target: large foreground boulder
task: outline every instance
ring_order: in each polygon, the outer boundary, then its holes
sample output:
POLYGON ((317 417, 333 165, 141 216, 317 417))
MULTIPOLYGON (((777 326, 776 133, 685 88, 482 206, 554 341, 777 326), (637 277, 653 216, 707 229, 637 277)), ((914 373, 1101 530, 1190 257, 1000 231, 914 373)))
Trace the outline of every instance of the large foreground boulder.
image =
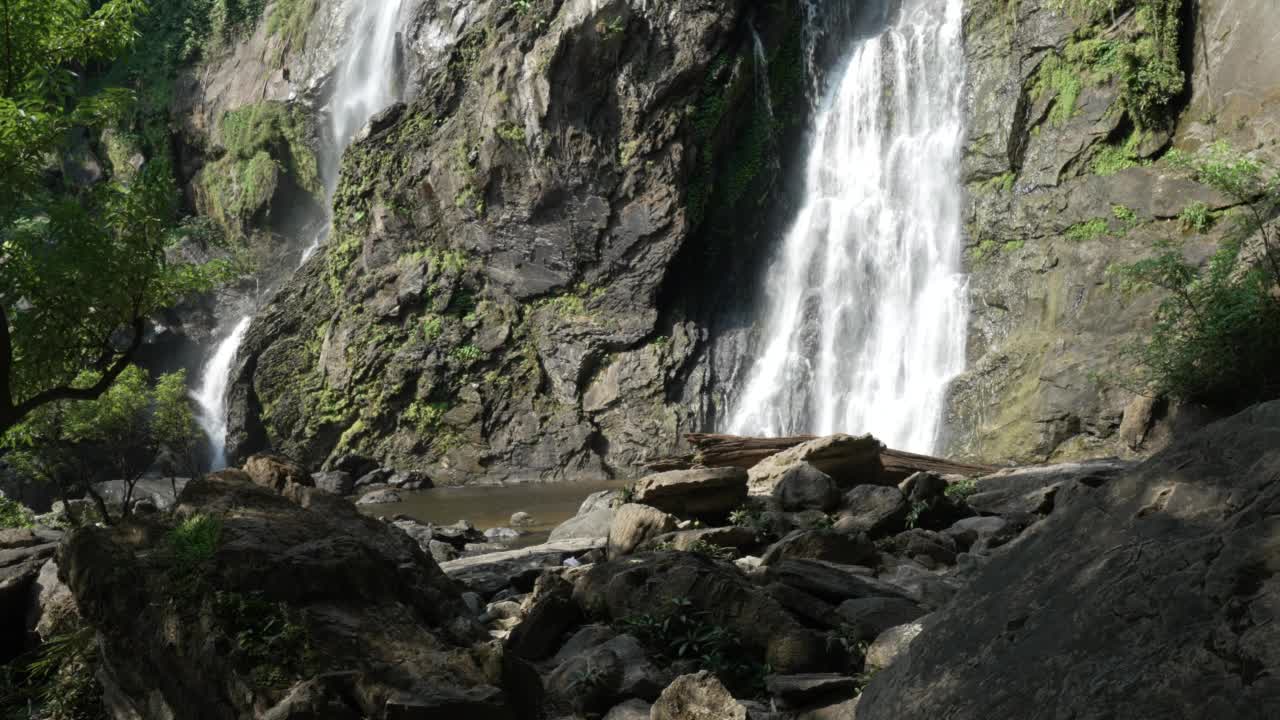
POLYGON ((741 505, 747 497, 747 474, 745 470, 735 467, 720 467, 670 471, 647 476, 637 481, 634 486, 634 501, 657 508, 665 512, 685 516, 724 515, 741 505))
POLYGON ((1272 401, 1215 424, 1165 450, 1132 471, 1100 483, 1090 477, 1058 487, 1052 514, 996 555, 888 668, 875 675, 858 705, 858 720, 931 720, 941 717, 1031 720, 1069 717, 1120 720, 1227 718, 1251 720, 1280 717, 1280 520, 1280 403, 1272 401))
POLYGON ((483 631, 469 619, 456 586, 407 534, 359 513, 349 502, 321 490, 290 484, 282 495, 255 483, 244 472, 226 471, 186 486, 171 524, 136 522, 111 528, 91 527, 77 531, 64 545, 59 564, 84 618, 98 630, 104 679, 113 717, 202 719, 336 717, 428 717, 433 712, 478 718, 508 717, 500 692, 490 685, 473 650, 483 631), (347 715, 324 715, 331 708, 346 708, 347 715))

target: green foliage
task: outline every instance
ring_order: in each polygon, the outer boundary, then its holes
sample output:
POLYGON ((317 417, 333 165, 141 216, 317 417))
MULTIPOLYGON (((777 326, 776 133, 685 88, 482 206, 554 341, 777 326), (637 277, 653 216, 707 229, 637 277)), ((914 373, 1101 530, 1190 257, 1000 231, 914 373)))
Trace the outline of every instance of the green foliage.
POLYGON ((303 618, 286 603, 270 600, 257 593, 246 594, 219 591, 214 594, 212 606, 215 615, 232 641, 231 656, 239 669, 247 672, 251 681, 259 687, 280 687, 306 672, 316 662, 310 634, 303 618))
POLYGON ((1091 166, 1094 173, 1103 176, 1113 175, 1123 170, 1144 164, 1137 154, 1144 137, 1142 132, 1133 132, 1122 145, 1103 144, 1093 158, 1091 166))
POLYGON ((1171 120, 1171 104, 1183 89, 1185 78, 1179 63, 1180 14, 1183 0, 1058 0, 1055 6, 1082 21, 1082 27, 1061 52, 1048 55, 1042 62, 1032 86, 1032 98, 1038 100, 1048 97, 1054 101, 1049 118, 1052 125, 1062 125, 1074 115, 1079 95, 1086 86, 1100 86, 1118 80, 1121 91, 1121 109, 1127 112, 1140 130, 1167 126, 1171 120), (1128 31, 1119 35, 1111 29, 1120 14, 1131 8, 1135 10, 1128 31))
POLYGON ((666 662, 690 661, 700 670, 706 670, 716 675, 735 696, 754 696, 763 689, 763 679, 769 670, 752 650, 744 645, 733 631, 715 622, 710 612, 697 610, 687 598, 672 597, 665 608, 657 614, 645 614, 625 618, 620 623, 623 630, 634 635, 653 652, 666 662))
POLYGON ((6 718, 25 720, 30 717, 39 717, 45 720, 106 720, 107 714, 102 703, 102 688, 95 678, 97 647, 94 628, 80 624, 52 637, 34 653, 18 659, 10 667, 0 667, 0 712, 6 718), (39 708, 39 715, 28 714, 33 707, 39 708))
POLYGON ((1269 221, 1280 207, 1280 181, 1273 169, 1220 143, 1193 157, 1173 153, 1169 163, 1240 203, 1245 210, 1238 216, 1236 227, 1204 266, 1188 262, 1175 240, 1159 240, 1154 256, 1108 269, 1121 288, 1127 291, 1155 288, 1166 294, 1156 311, 1150 340, 1130 349, 1142 370, 1141 379, 1157 392, 1231 408, 1280 395, 1280 366, 1274 361, 1280 351, 1280 297, 1276 290, 1280 277, 1280 259, 1269 221), (1247 257, 1241 252, 1249 238, 1256 238, 1259 251, 1247 257))
POLYGON ((434 314, 428 314, 422 321, 421 326, 424 339, 429 343, 433 342, 439 338, 443 331, 443 320, 441 316, 434 314))
POLYGON ((319 6, 318 0, 277 0, 268 19, 268 33, 281 37, 282 41, 278 46, 272 58, 272 64, 282 68, 287 50, 296 49, 303 46, 306 31, 319 6))
POLYGON ((962 502, 979 490, 976 481, 972 479, 967 478, 962 480, 949 483, 944 491, 945 496, 955 502, 962 502))
POLYGON ((688 547, 687 552, 700 554, 713 559, 725 561, 731 561, 735 556, 734 548, 716 545, 700 538, 688 547))
POLYGON ((1211 229, 1216 220, 1216 216, 1204 202, 1194 202, 1183 209, 1179 216, 1184 229, 1191 230, 1202 234, 1211 229))
POLYGON ((29 510, 19 502, 0 495, 0 529, 32 527, 33 518, 29 510))
POLYGON ((307 142, 308 132, 306 115, 301 109, 279 102, 269 101, 246 106, 225 114, 221 121, 222 139, 226 153, 201 173, 201 184, 206 189, 209 211, 232 236, 242 236, 252 219, 269 204, 286 176, 319 201, 324 195, 316 157, 307 142))
POLYGON ((1072 241, 1081 242, 1096 240, 1109 234, 1109 222, 1104 218, 1094 218, 1090 220, 1075 224, 1066 230, 1065 236, 1072 241))
POLYGON ((450 359, 460 365, 469 365, 480 360, 484 357, 483 351, 473 345, 467 344, 453 348, 450 353, 450 359))
POLYGON ((1138 217, 1134 210, 1124 205, 1117 204, 1112 206, 1112 215, 1120 224, 1126 233, 1140 225, 1142 222, 1138 217))
POLYGON ((403 418, 421 433, 426 434, 433 433, 438 427, 440 422, 449 409, 449 402, 428 402, 415 401, 403 412, 403 418))
POLYGON ((984 239, 968 249, 967 253, 971 262, 976 264, 992 260, 1002 252, 1009 252, 1022 249, 1025 245, 1025 241, 1020 239, 1016 240, 1000 241, 989 239, 984 239))
POLYGON ((163 463, 171 474, 183 474, 192 479, 200 477, 201 465, 199 454, 202 432, 197 422, 187 387, 185 369, 161 376, 154 390, 154 407, 150 422, 152 435, 155 443, 163 455, 163 463))
POLYGON ((524 127, 515 123, 506 122, 499 125, 496 129, 496 133, 499 138, 509 143, 525 143, 526 136, 524 127))
POLYGON ((916 527, 922 515, 932 507, 932 502, 931 500, 913 502, 906 517, 906 528, 911 529, 916 527))
POLYGON ((180 569, 188 571, 213 558, 220 540, 222 527, 221 522, 217 517, 198 514, 186 519, 170 531, 168 538, 169 548, 173 555, 175 566, 180 569))
POLYGON ((1012 172, 1007 172, 989 179, 981 184, 980 188, 987 191, 1008 193, 1012 191, 1016 178, 1016 174, 1012 172))

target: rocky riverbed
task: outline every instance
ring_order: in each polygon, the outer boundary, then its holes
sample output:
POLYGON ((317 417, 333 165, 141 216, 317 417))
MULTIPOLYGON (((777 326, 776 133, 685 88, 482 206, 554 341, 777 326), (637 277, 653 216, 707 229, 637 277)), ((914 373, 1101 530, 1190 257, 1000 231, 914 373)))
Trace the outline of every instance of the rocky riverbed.
POLYGON ((287 460, 264 455, 186 486, 176 506, 111 527, 6 530, 0 537, 0 590, 6 651, 39 645, 69 628, 94 639, 86 658, 108 716, 119 718, 791 718, 1139 718, 1276 717, 1279 707, 1274 540, 1280 449, 1280 404, 1271 402, 1211 426, 1143 463, 1106 461, 1010 469, 977 478, 917 473, 894 483, 871 453, 844 453, 845 461, 831 462, 830 448, 875 446, 873 438, 823 437, 751 468, 691 468, 641 477, 623 489, 594 493, 543 545, 478 554, 482 531, 370 516, 287 460))

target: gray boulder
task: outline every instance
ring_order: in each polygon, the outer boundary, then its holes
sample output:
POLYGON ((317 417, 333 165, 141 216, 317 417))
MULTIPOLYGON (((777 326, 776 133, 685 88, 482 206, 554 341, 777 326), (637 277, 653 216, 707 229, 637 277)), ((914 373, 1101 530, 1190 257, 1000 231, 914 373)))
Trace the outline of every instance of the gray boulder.
POLYGON ((633 503, 629 503, 618 508, 610 525, 607 542, 607 553, 610 558, 616 558, 631 553, 645 541, 662 534, 676 530, 676 519, 669 514, 650 506, 633 503))
POLYGON ((354 480, 350 473, 339 470, 313 472, 312 476, 316 488, 337 495, 348 495, 354 490, 354 480))
POLYGON ((653 706, 650 715, 651 720, 747 720, 747 710, 742 704, 735 700, 715 676, 705 670, 694 674, 680 676, 667 687, 653 706))
POLYGON ((875 563, 878 557, 878 549, 865 535, 842 533, 833 529, 795 530, 770 547, 761 558, 764 565, 774 564, 784 559, 806 559, 826 561, 848 565, 870 565, 875 563))
POLYGON ((363 495, 356 501, 355 505, 387 504, 401 502, 402 498, 396 491, 389 489, 381 489, 372 491, 363 495))
POLYGON ((789 467, 779 478, 773 490, 773 496, 783 511, 791 512, 807 510, 831 511, 838 505, 840 498, 839 490, 832 478, 806 462, 799 462, 789 467))
POLYGON ((844 486, 868 483, 885 483, 884 470, 879 455, 884 446, 870 435, 858 436, 835 434, 803 443, 768 457, 758 463, 749 470, 749 486, 751 494, 770 495, 784 474, 795 464, 806 462, 844 486))
POLYGON ((874 597, 849 600, 840 604, 836 611, 844 624, 852 628, 857 637, 864 640, 873 640, 886 630, 893 627, 909 623, 925 615, 926 611, 914 602, 901 598, 874 597))
POLYGON ((867 649, 865 660, 866 667, 871 670, 881 670, 893 664, 895 660, 904 654, 911 644, 923 631, 925 627, 925 619, 921 618, 909 623, 887 629, 880 633, 867 649))
POLYGON ((876 537, 894 532, 901 528, 909 510, 909 504, 901 491, 894 486, 858 485, 845 493, 842 503, 843 508, 840 513, 835 524, 835 529, 846 532, 864 532, 871 536, 876 537))
POLYGON ((671 471, 648 476, 636 482, 633 488, 635 502, 651 506, 669 513, 685 516, 725 515, 742 504, 747 496, 747 474, 744 469, 733 467, 718 468, 701 468, 671 471))

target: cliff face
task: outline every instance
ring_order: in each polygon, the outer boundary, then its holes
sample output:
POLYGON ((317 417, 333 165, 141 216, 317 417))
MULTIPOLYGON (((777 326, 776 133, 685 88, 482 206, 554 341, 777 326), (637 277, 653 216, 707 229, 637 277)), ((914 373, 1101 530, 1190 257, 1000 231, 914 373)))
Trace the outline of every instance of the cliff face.
POLYGON ((620 2, 421 4, 410 9, 402 35, 411 101, 380 114, 345 155, 329 241, 258 315, 242 347, 232 395, 231 450, 239 456, 268 444, 314 465, 354 452, 400 467, 427 470, 437 483, 485 480, 540 480, 604 474, 670 449, 680 432, 706 425, 713 412, 708 312, 745 283, 753 247, 769 230, 765 210, 774 200, 782 148, 805 121, 802 20, 791 4, 755 9, 727 0, 656 7, 620 2))
POLYGON ((1125 348, 1144 337, 1157 297, 1121 293, 1108 276, 1107 268, 1151 253, 1152 243, 1161 237, 1182 240, 1188 257, 1206 257, 1222 231, 1196 232, 1178 217, 1189 206, 1201 202, 1211 211, 1225 210, 1230 203, 1158 160, 1171 146, 1191 152, 1206 142, 1223 139, 1246 151, 1264 147, 1280 85, 1266 60, 1277 51, 1263 38, 1275 36, 1280 22, 1258 4, 1218 1, 1120 3, 1121 12, 1099 24, 1060 10, 1060 2, 973 0, 967 9, 966 32, 971 111, 965 169, 969 193, 967 266, 972 300, 968 371, 953 385, 950 452, 996 460, 1032 461, 1132 453, 1159 446, 1165 431, 1160 407, 1142 399, 1125 348), (1176 53, 1176 73, 1188 80, 1156 117, 1143 116, 1141 91, 1107 53, 1144 52, 1163 43, 1176 53), (1177 30, 1160 28, 1152 14, 1162 10, 1177 30))
MULTIPOLYGON (((756 294, 770 253, 793 215, 803 137, 817 83, 808 67, 832 67, 841 47, 840 12, 817 6, 822 22, 806 25, 800 5, 711 0, 662 9, 638 2, 462 3, 448 6, 405 0, 399 38, 406 102, 380 115, 346 153, 334 207, 334 231, 323 251, 292 273, 323 198, 315 176, 335 56, 341 52, 345 1, 273 4, 249 38, 198 69, 182 92, 183 166, 193 204, 248 237, 266 277, 281 283, 247 335, 232 387, 230 448, 235 457, 269 446, 317 466, 350 453, 429 473, 438 483, 552 479, 629 472, 645 459, 675 449, 681 432, 715 428, 752 353, 756 294), (254 183, 253 160, 266 153, 277 168, 266 190, 254 183), (235 123, 268 129, 247 146, 235 123)), ((945 452, 999 462, 1145 453, 1161 445, 1176 412, 1141 397, 1125 348, 1145 336, 1156 296, 1118 292, 1107 269, 1148 253, 1157 238, 1179 238, 1191 257, 1207 256, 1222 230, 1192 231, 1180 216, 1189 205, 1229 211, 1229 203, 1160 161, 1163 153, 1225 139, 1244 149, 1262 148, 1276 113, 1275 20, 1260 1, 1133 0, 1102 20, 1057 0, 969 0, 965 16, 969 136, 965 156, 967 258, 971 303, 968 370, 952 387, 945 452), (1135 58, 1155 68, 1137 83, 1124 64, 1135 58)))

